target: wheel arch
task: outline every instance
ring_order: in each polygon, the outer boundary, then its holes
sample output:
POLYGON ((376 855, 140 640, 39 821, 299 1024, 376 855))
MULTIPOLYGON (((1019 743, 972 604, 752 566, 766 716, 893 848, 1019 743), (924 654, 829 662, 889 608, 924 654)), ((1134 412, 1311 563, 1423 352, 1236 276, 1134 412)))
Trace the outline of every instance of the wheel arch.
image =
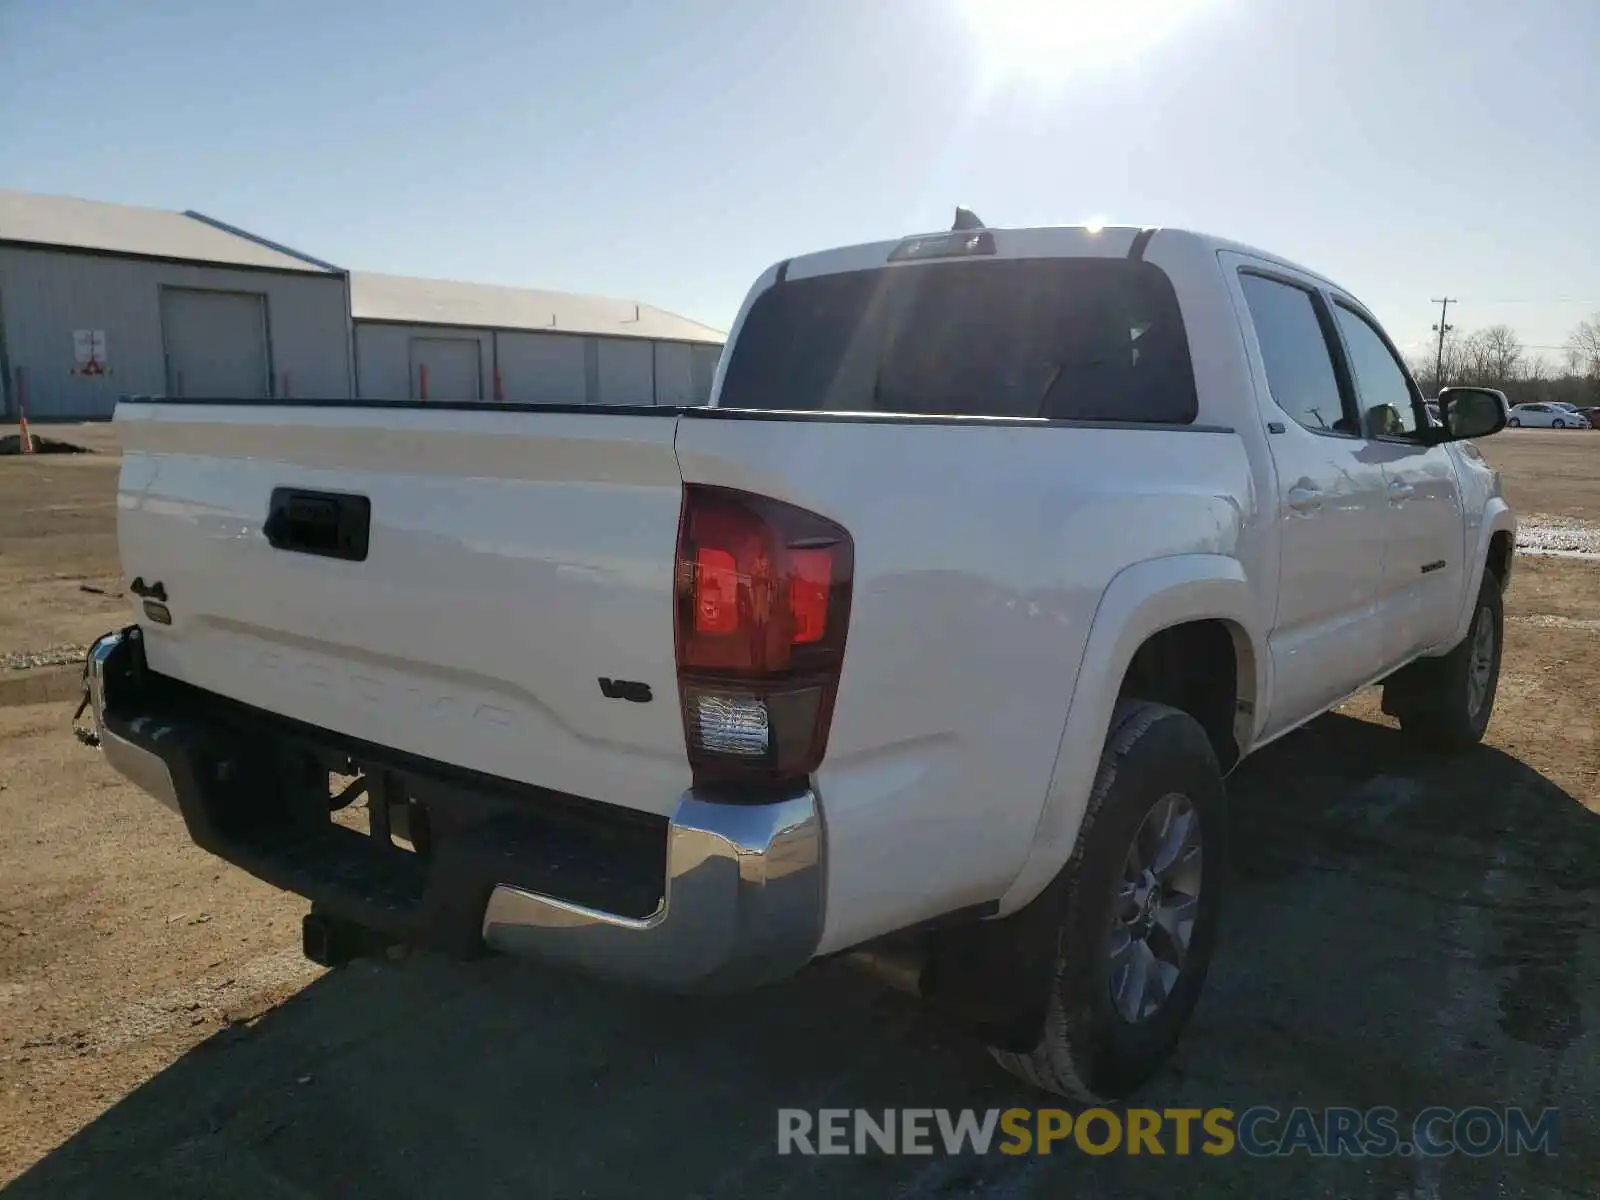
MULTIPOLYGON (((1071 857, 1111 719, 1141 649, 1151 640, 1191 626, 1209 630, 1201 637, 1227 636, 1233 659, 1231 731, 1237 758, 1250 744, 1266 687, 1266 657, 1256 611, 1257 597, 1240 561, 1224 555, 1195 554, 1164 557, 1131 565, 1117 574, 1103 593, 1091 625, 1047 791, 1028 856, 1000 904, 1001 914, 1018 910, 1042 892, 1071 857)), ((1214 719, 1207 731, 1216 747, 1220 726, 1214 719)))
POLYGON ((1516 518, 1502 496, 1494 495, 1487 501, 1477 529, 1468 563, 1469 569, 1461 597, 1456 626, 1447 644, 1438 648, 1441 653, 1447 652, 1466 637, 1485 572, 1492 570, 1503 592, 1508 588, 1513 570, 1516 518))

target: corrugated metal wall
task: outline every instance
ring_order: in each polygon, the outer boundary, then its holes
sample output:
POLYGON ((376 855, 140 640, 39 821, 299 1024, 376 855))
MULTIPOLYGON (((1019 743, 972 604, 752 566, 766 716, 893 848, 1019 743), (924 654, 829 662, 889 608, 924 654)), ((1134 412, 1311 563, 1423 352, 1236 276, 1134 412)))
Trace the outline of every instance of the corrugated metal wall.
MULTIPOLYGON (((30 417, 108 418, 120 394, 162 394, 169 391, 163 336, 161 290, 164 286, 259 295, 265 305, 272 392, 307 397, 345 398, 351 394, 344 281, 339 276, 265 271, 0 246, 0 315, 8 364, 26 369, 30 417), (74 331, 103 331, 107 373, 99 376, 75 374, 74 331)), ((14 371, 6 395, 14 410, 14 371)))
POLYGON ((654 343, 654 373, 655 403, 663 405, 689 405, 695 403, 693 381, 691 347, 683 343, 654 343))
POLYGON ((596 357, 595 389, 590 398, 591 402, 612 405, 649 405, 654 404, 652 342, 614 338, 596 338, 596 357))
POLYGON ((502 332, 494 336, 502 389, 501 398, 509 402, 570 404, 588 402, 588 339, 574 335, 502 332))
POLYGON ((722 346, 698 344, 691 348, 691 364, 695 404, 705 404, 709 402, 715 373, 723 348, 722 346))
MULTIPOLYGON (((476 399, 526 403, 675 405, 706 404, 721 346, 570 334, 461 328, 450 326, 407 325, 357 320, 354 324, 359 397, 367 400, 422 399, 417 367, 431 353, 443 351, 445 342, 471 341, 477 345, 479 366, 477 395, 446 395, 452 388, 441 383, 445 375, 434 369, 428 390, 428 399, 476 399)), ((462 373, 452 367, 447 376, 453 380, 462 373)))

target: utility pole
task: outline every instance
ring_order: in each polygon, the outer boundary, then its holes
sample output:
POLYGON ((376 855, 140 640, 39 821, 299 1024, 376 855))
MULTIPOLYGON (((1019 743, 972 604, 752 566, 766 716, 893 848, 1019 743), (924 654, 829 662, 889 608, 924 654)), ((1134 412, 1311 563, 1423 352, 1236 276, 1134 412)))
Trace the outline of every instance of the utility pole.
POLYGON ((1441 299, 1434 299, 1429 302, 1441 304, 1441 316, 1438 324, 1434 325, 1433 329, 1438 335, 1438 344, 1436 366, 1435 395, 1444 387, 1443 370, 1443 351, 1446 334, 1454 328, 1446 322, 1448 307, 1451 303, 1456 302, 1454 298, 1445 297, 1441 299))

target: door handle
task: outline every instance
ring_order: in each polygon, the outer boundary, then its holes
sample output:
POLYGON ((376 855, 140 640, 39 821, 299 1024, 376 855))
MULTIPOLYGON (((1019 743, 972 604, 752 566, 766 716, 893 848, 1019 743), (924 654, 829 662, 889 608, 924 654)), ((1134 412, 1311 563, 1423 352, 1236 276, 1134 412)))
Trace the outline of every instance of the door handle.
POLYGON ((369 497, 351 494, 314 492, 275 487, 269 499, 269 511, 261 529, 266 539, 274 549, 361 562, 368 558, 371 506, 369 497))
POLYGON ((1298 485, 1287 492, 1287 502, 1290 509, 1297 513, 1308 515, 1319 510, 1322 505, 1322 494, 1319 490, 1298 485))
POLYGON ((1402 480, 1393 480, 1388 487, 1388 494, 1391 501, 1402 502, 1412 497, 1415 490, 1412 485, 1402 480))

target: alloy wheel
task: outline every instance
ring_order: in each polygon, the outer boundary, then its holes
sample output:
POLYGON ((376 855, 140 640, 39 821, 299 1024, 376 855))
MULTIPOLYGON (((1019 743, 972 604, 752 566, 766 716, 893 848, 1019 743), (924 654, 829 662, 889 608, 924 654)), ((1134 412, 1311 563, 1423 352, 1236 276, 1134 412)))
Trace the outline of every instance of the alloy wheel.
POLYGON ((1482 606, 1478 611, 1474 620, 1468 669, 1468 692, 1469 710, 1475 720, 1486 700, 1493 672, 1495 641, 1494 623, 1492 614, 1488 606, 1482 606))
POLYGON ((1108 946, 1111 998, 1122 1020, 1135 1025, 1152 1017, 1171 995, 1185 967, 1197 917, 1202 880, 1203 846, 1199 812, 1187 796, 1170 792, 1159 799, 1146 814, 1130 845, 1117 888, 1108 946))

